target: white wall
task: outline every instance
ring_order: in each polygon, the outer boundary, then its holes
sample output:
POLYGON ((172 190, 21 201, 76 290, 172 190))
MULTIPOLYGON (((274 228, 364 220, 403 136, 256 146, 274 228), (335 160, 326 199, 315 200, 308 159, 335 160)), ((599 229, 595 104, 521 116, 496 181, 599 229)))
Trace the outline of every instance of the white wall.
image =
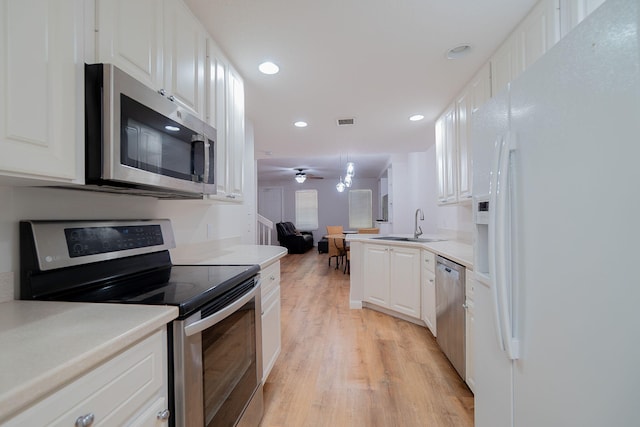
MULTIPOLYGON (((316 189, 318 193, 318 217, 319 225, 318 230, 313 231, 315 244, 326 232, 326 225, 343 225, 344 229, 349 229, 348 212, 348 188, 341 194, 336 189, 337 179, 308 179, 302 184, 297 183, 292 179, 272 181, 258 181, 258 188, 271 187, 283 187, 283 221, 290 221, 295 223, 295 190, 316 189)), ((364 179, 355 176, 351 189, 370 189, 372 193, 373 220, 375 218, 379 203, 378 184, 377 179, 364 179)))
POLYGON ((393 187, 393 215, 392 232, 399 234, 409 234, 414 232, 415 213, 418 208, 422 209, 424 214, 424 221, 417 221, 425 234, 441 234, 471 243, 472 227, 472 210, 471 204, 463 205, 437 206, 437 176, 435 146, 431 145, 426 151, 401 154, 394 154, 391 159, 393 187))

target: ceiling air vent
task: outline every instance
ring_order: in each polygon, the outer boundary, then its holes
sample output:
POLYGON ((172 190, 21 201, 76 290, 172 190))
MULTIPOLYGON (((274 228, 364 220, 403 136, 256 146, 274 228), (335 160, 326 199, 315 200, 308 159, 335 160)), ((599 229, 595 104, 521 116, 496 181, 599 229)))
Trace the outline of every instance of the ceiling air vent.
POLYGON ((339 126, 354 125, 355 119, 353 118, 343 118, 337 120, 337 125, 339 126))

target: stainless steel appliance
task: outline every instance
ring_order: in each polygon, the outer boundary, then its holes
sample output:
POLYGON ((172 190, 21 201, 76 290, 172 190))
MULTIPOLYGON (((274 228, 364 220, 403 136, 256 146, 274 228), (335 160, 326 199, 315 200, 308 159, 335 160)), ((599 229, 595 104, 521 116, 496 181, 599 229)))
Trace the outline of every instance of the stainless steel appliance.
POLYGON ((169 220, 149 220, 145 221, 24 221, 20 223, 21 299, 175 305, 179 310, 179 317, 168 326, 170 426, 257 426, 263 413, 261 326, 261 288, 256 278, 260 267, 256 265, 234 266, 172 266, 168 249, 176 246, 169 220))
POLYGON ((440 256, 437 256, 436 281, 436 306, 437 342, 460 376, 465 379, 465 310, 464 306, 465 298, 465 267, 440 256))
POLYGON ((111 64, 85 65, 85 97, 86 183, 89 189, 116 192, 129 192, 160 197, 196 198, 206 194, 215 194, 215 129, 182 108, 170 98, 154 91, 111 64))

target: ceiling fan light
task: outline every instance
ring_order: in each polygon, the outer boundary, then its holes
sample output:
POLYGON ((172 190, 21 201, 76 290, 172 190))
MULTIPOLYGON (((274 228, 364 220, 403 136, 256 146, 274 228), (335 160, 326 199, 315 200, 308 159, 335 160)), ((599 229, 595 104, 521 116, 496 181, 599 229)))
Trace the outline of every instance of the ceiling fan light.
POLYGON ((298 183, 302 183, 305 182, 306 178, 306 174, 301 171, 297 173, 296 174, 295 179, 298 183))

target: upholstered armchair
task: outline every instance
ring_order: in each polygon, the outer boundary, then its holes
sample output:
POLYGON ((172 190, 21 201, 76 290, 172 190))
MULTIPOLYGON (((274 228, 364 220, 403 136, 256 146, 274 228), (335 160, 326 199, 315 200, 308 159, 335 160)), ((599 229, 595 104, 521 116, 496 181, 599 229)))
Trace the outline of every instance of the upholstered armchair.
POLYGON ((303 253, 314 246, 313 235, 311 232, 300 232, 297 230, 292 222, 282 222, 276 224, 276 227, 278 238, 280 245, 286 247, 290 253, 299 254, 303 253))

